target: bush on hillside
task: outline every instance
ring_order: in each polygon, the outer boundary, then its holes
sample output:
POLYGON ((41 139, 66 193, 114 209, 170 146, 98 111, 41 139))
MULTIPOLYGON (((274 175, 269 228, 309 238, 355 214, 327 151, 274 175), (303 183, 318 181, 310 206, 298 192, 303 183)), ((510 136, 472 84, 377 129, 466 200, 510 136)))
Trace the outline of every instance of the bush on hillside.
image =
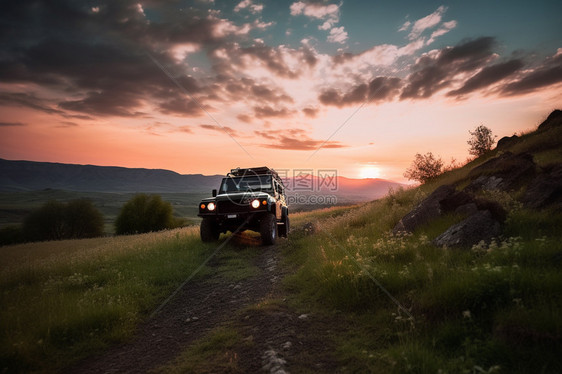
POLYGON ((72 238, 88 238, 100 236, 103 234, 104 222, 103 216, 97 208, 88 199, 78 199, 67 203, 65 212, 66 232, 67 237, 72 238))
POLYGON ((476 127, 474 131, 469 131, 471 138, 467 142, 470 146, 469 150, 469 154, 479 157, 481 156, 490 150, 495 142, 495 136, 492 135, 492 130, 483 125, 479 125, 481 126, 476 127))
POLYGON ((411 165, 403 175, 410 180, 414 180, 418 181, 423 184, 441 174, 443 170, 443 162, 441 158, 432 154, 432 152, 429 152, 424 155, 417 153, 411 165))
POLYGON ((26 241, 36 241, 87 238, 95 237, 103 235, 103 216, 90 200, 84 199, 80 199, 64 203, 53 200, 46 203, 41 207, 31 212, 25 219, 23 225, 23 234, 26 241))
POLYGON ((116 234, 130 234, 143 233, 163 230, 176 227, 175 221, 173 215, 173 209, 170 203, 165 201, 158 195, 137 194, 123 206, 116 220, 115 224, 116 234))
POLYGON ((23 232, 21 225, 10 225, 0 229, 0 246, 16 244, 24 242, 25 240, 23 232))

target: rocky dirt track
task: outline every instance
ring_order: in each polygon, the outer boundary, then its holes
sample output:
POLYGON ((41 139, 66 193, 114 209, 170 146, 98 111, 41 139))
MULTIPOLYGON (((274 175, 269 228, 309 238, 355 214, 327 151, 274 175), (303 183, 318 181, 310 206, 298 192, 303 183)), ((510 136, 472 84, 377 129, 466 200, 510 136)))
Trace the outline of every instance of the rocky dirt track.
MULTIPOLYGON (((280 265, 280 249, 276 246, 261 246, 243 234, 234 238, 232 245, 251 245, 258 253, 254 258, 255 266, 259 269, 256 275, 235 283, 210 275, 198 280, 189 282, 154 316, 143 323, 130 341, 84 361, 64 371, 75 373, 145 373, 171 363, 181 353, 216 327, 227 322, 234 326, 244 338, 235 348, 236 366, 239 372, 267 372, 280 374, 304 369, 325 371, 331 367, 330 348, 323 336, 330 333, 333 322, 316 320, 309 314, 292 312, 284 303, 283 291, 280 282, 287 273, 280 265), (273 299, 282 301, 266 308, 246 308, 250 306, 257 306, 273 299), (249 341, 253 344, 243 344, 249 341)), ((207 264, 212 269, 221 266, 221 259, 219 254, 207 264)))

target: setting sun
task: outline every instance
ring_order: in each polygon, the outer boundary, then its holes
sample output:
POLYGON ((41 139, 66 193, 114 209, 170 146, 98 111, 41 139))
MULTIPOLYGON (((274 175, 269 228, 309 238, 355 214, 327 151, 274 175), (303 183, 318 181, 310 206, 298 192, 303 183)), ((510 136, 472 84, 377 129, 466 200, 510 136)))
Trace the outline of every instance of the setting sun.
POLYGON ((381 173, 379 168, 375 166, 369 165, 365 166, 360 169, 360 175, 359 173, 360 178, 364 179, 371 178, 379 178, 381 173))

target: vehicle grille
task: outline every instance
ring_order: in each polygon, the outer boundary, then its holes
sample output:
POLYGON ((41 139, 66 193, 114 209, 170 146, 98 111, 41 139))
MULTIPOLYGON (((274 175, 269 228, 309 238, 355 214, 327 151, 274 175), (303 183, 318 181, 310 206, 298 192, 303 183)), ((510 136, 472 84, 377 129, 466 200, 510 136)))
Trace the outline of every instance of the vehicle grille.
POLYGON ((220 213, 229 213, 244 212, 248 210, 247 208, 247 204, 242 204, 228 200, 224 200, 226 201, 219 201, 217 204, 217 212, 220 213))

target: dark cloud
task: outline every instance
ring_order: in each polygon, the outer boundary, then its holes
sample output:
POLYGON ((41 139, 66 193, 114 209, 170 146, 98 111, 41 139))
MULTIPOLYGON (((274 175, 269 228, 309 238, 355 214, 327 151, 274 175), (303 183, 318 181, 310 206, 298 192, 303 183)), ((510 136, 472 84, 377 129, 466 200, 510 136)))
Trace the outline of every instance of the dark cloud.
POLYGON ((463 86, 456 90, 451 91, 447 93, 447 96, 461 96, 482 88, 485 88, 510 76, 523 67, 523 61, 516 59, 486 67, 466 81, 463 86))
POLYGON ((283 102, 294 103, 294 101, 291 97, 284 93, 278 94, 273 90, 263 85, 254 84, 251 89, 254 96, 261 101, 266 101, 274 103, 283 102))
POLYGON ((288 50, 281 47, 271 47, 264 44, 256 44, 252 46, 239 49, 239 54, 253 57, 261 62, 269 71, 278 76, 285 78, 296 79, 303 73, 303 66, 314 67, 317 62, 317 59, 313 52, 307 47, 302 47, 298 50, 288 50), (285 53, 289 53, 299 60, 303 63, 296 68, 290 68, 285 59, 285 53))
POLYGON ((190 43, 196 46, 202 43, 216 43, 228 36, 224 29, 236 32, 236 27, 205 9, 198 10, 194 8, 179 9, 178 4, 149 2, 142 3, 158 16, 148 22, 141 4, 135 1, 100 1, 91 3, 68 0, 52 2, 1 2, 0 7, 0 41, 3 46, 3 52, 0 56, 0 80, 6 83, 36 84, 61 92, 66 92, 69 98, 59 103, 57 110, 36 100, 20 98, 18 104, 48 113, 77 117, 65 111, 81 112, 90 115, 115 116, 137 116, 141 105, 149 101, 167 113, 173 112, 187 114, 199 112, 190 107, 182 108, 181 102, 172 100, 181 94, 176 86, 147 55, 148 50, 160 64, 172 74, 179 84, 192 94, 201 94, 200 101, 212 97, 212 92, 208 92, 193 78, 184 76, 185 65, 176 61, 171 47, 176 43, 190 43))
POLYGON ((412 68, 413 72, 408 76, 406 85, 403 89, 400 98, 403 99, 417 99, 428 98, 440 90, 451 85, 454 77, 458 74, 476 70, 485 66, 489 60, 493 57, 493 48, 495 44, 494 38, 488 37, 483 37, 475 40, 467 41, 454 47, 448 47, 441 50, 435 55, 426 55, 420 58, 412 68))
POLYGON ((249 115, 243 114, 239 114, 238 116, 237 114, 237 119, 238 119, 243 122, 248 123, 250 123, 254 120, 249 115))
POLYGON ((285 107, 282 107, 278 109, 273 108, 270 106, 256 106, 255 105, 254 110, 255 117, 285 117, 289 116, 295 112, 285 107))
POLYGON ((385 77, 376 77, 367 84, 365 83, 359 84, 352 88, 347 93, 342 94, 337 90, 333 89, 329 89, 323 92, 319 96, 320 102, 325 105, 331 105, 339 107, 350 105, 354 105, 369 101, 371 102, 386 101, 392 100, 399 92, 401 81, 399 78, 385 77))
POLYGON ((62 128, 66 128, 79 127, 79 124, 75 123, 76 122, 66 121, 61 121, 59 125, 56 127, 62 128))
POLYGON ((316 117, 320 109, 311 107, 305 107, 307 108, 303 108, 302 111, 307 117, 314 118, 316 117))
POLYGON ((501 90, 501 94, 508 96, 523 94, 552 85, 558 84, 562 82, 562 52, 558 52, 555 56, 548 58, 539 66, 524 73, 516 80, 504 86, 501 90))
POLYGON ((261 145, 262 147, 269 148, 287 150, 312 151, 317 149, 321 146, 324 148, 343 148, 349 146, 337 141, 328 141, 316 140, 309 137, 303 129, 287 129, 283 130, 279 130, 264 132, 256 130, 255 135, 272 141, 261 145))
POLYGON ((20 127, 27 126, 27 124, 20 122, 0 122, 0 127, 20 127))
POLYGON ((194 101, 188 98, 178 97, 159 103, 159 110, 163 113, 167 114, 171 114, 193 116, 200 116, 204 114, 204 113, 200 105, 199 105, 194 101))
POLYGON ((288 79, 296 79, 300 77, 310 68, 314 68, 318 61, 315 51, 305 45, 297 49, 293 49, 282 45, 274 47, 265 44, 261 42, 257 42, 249 46, 242 47, 237 43, 230 43, 226 42, 217 44, 209 50, 207 55, 213 63, 213 68, 216 73, 220 75, 231 76, 236 75, 238 70, 260 65, 276 76, 288 79), (294 64, 295 60, 299 62, 297 65, 294 64), (248 66, 249 62, 253 66, 248 66))
POLYGON ((132 111, 129 109, 141 106, 141 96, 125 91, 118 91, 89 92, 85 98, 78 100, 59 102, 59 107, 63 109, 103 116, 117 116, 130 117, 137 116, 137 112, 132 111))
POLYGON ((223 133, 225 132, 228 134, 234 134, 235 132, 235 130, 230 127, 226 126, 212 125, 206 124, 202 124, 198 126, 204 129, 210 130, 223 133))
POLYGON ((45 100, 34 95, 35 94, 6 92, 7 93, 0 93, 0 106, 21 106, 30 108, 50 114, 63 114, 63 112, 57 109, 52 108, 49 103, 45 100))

